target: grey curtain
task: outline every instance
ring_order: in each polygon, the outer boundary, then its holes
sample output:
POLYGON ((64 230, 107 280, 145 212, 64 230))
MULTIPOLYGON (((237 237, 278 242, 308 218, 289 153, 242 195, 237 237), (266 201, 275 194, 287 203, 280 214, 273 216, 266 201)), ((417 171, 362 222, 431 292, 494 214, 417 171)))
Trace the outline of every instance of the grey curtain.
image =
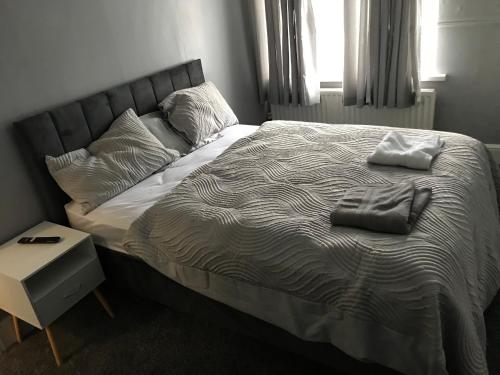
POLYGON ((272 104, 312 105, 320 102, 320 83, 317 74, 316 51, 316 33, 313 8, 310 0, 250 0, 250 12, 254 34, 255 52, 260 99, 262 103, 268 102, 272 104))
POLYGON ((377 107, 395 107, 402 108, 412 106, 420 95, 418 52, 420 48, 420 29, 419 22, 420 0, 344 0, 344 17, 345 39, 343 92, 344 98, 344 105, 371 105, 377 107))

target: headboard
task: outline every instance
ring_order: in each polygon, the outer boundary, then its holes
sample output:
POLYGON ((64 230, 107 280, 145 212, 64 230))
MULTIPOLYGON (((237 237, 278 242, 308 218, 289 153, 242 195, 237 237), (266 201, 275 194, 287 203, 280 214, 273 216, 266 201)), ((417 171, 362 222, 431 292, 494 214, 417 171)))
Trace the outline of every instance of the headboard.
POLYGON ((15 129, 20 138, 20 143, 33 177, 36 188, 39 193, 45 208, 47 219, 57 223, 66 224, 67 220, 64 205, 69 201, 69 197, 61 190, 48 172, 45 162, 45 155, 57 156, 87 146, 105 132, 114 120, 124 111, 129 108, 133 108, 139 116, 157 110, 157 104, 172 92, 181 89, 196 86, 204 82, 204 77, 201 60, 196 60, 126 83, 77 101, 69 103, 18 122, 14 124, 15 129))

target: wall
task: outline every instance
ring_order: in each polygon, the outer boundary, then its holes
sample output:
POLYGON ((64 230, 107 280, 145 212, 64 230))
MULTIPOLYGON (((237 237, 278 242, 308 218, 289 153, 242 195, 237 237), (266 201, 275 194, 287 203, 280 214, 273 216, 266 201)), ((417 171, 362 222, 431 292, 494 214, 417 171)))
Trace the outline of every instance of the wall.
POLYGON ((246 22, 243 12, 243 0, 53 0, 0 0, 0 203, 0 243, 43 219, 42 207, 37 197, 37 187, 33 185, 13 138, 12 122, 45 109, 85 96, 112 86, 194 58, 201 58, 207 79, 214 81, 235 111, 242 123, 259 123, 263 117, 257 98, 251 52, 248 48, 246 22))
POLYGON ((424 85, 424 87, 434 87, 438 90, 435 123, 437 129, 467 134, 489 144, 500 143, 500 0, 440 0, 439 44, 438 61, 438 67, 441 72, 449 74, 446 82, 434 82, 424 85))

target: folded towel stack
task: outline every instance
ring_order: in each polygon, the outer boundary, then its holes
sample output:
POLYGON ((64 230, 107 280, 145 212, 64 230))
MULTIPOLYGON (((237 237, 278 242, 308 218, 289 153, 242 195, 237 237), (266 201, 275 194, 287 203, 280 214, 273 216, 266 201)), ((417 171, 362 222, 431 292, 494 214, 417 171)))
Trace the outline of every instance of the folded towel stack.
POLYGON ((371 163, 387 165, 401 166, 414 169, 426 170, 430 168, 433 159, 440 151, 444 143, 438 135, 422 136, 406 136, 393 131, 390 131, 376 147, 375 151, 368 157, 367 161, 371 163))
POLYGON ((350 188, 338 203, 330 217, 332 225, 349 226, 380 232, 403 234, 410 233, 414 225, 431 198, 432 189, 428 188, 416 188, 412 182, 404 182, 391 185, 361 186, 350 188))

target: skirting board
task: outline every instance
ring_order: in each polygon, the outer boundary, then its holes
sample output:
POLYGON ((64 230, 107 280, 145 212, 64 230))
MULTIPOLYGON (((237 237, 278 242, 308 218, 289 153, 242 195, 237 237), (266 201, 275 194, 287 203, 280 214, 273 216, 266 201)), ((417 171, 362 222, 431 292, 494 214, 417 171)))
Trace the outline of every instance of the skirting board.
POLYGON ((487 147, 490 151, 493 156, 494 160, 499 164, 500 164, 500 144, 486 144, 487 147))

